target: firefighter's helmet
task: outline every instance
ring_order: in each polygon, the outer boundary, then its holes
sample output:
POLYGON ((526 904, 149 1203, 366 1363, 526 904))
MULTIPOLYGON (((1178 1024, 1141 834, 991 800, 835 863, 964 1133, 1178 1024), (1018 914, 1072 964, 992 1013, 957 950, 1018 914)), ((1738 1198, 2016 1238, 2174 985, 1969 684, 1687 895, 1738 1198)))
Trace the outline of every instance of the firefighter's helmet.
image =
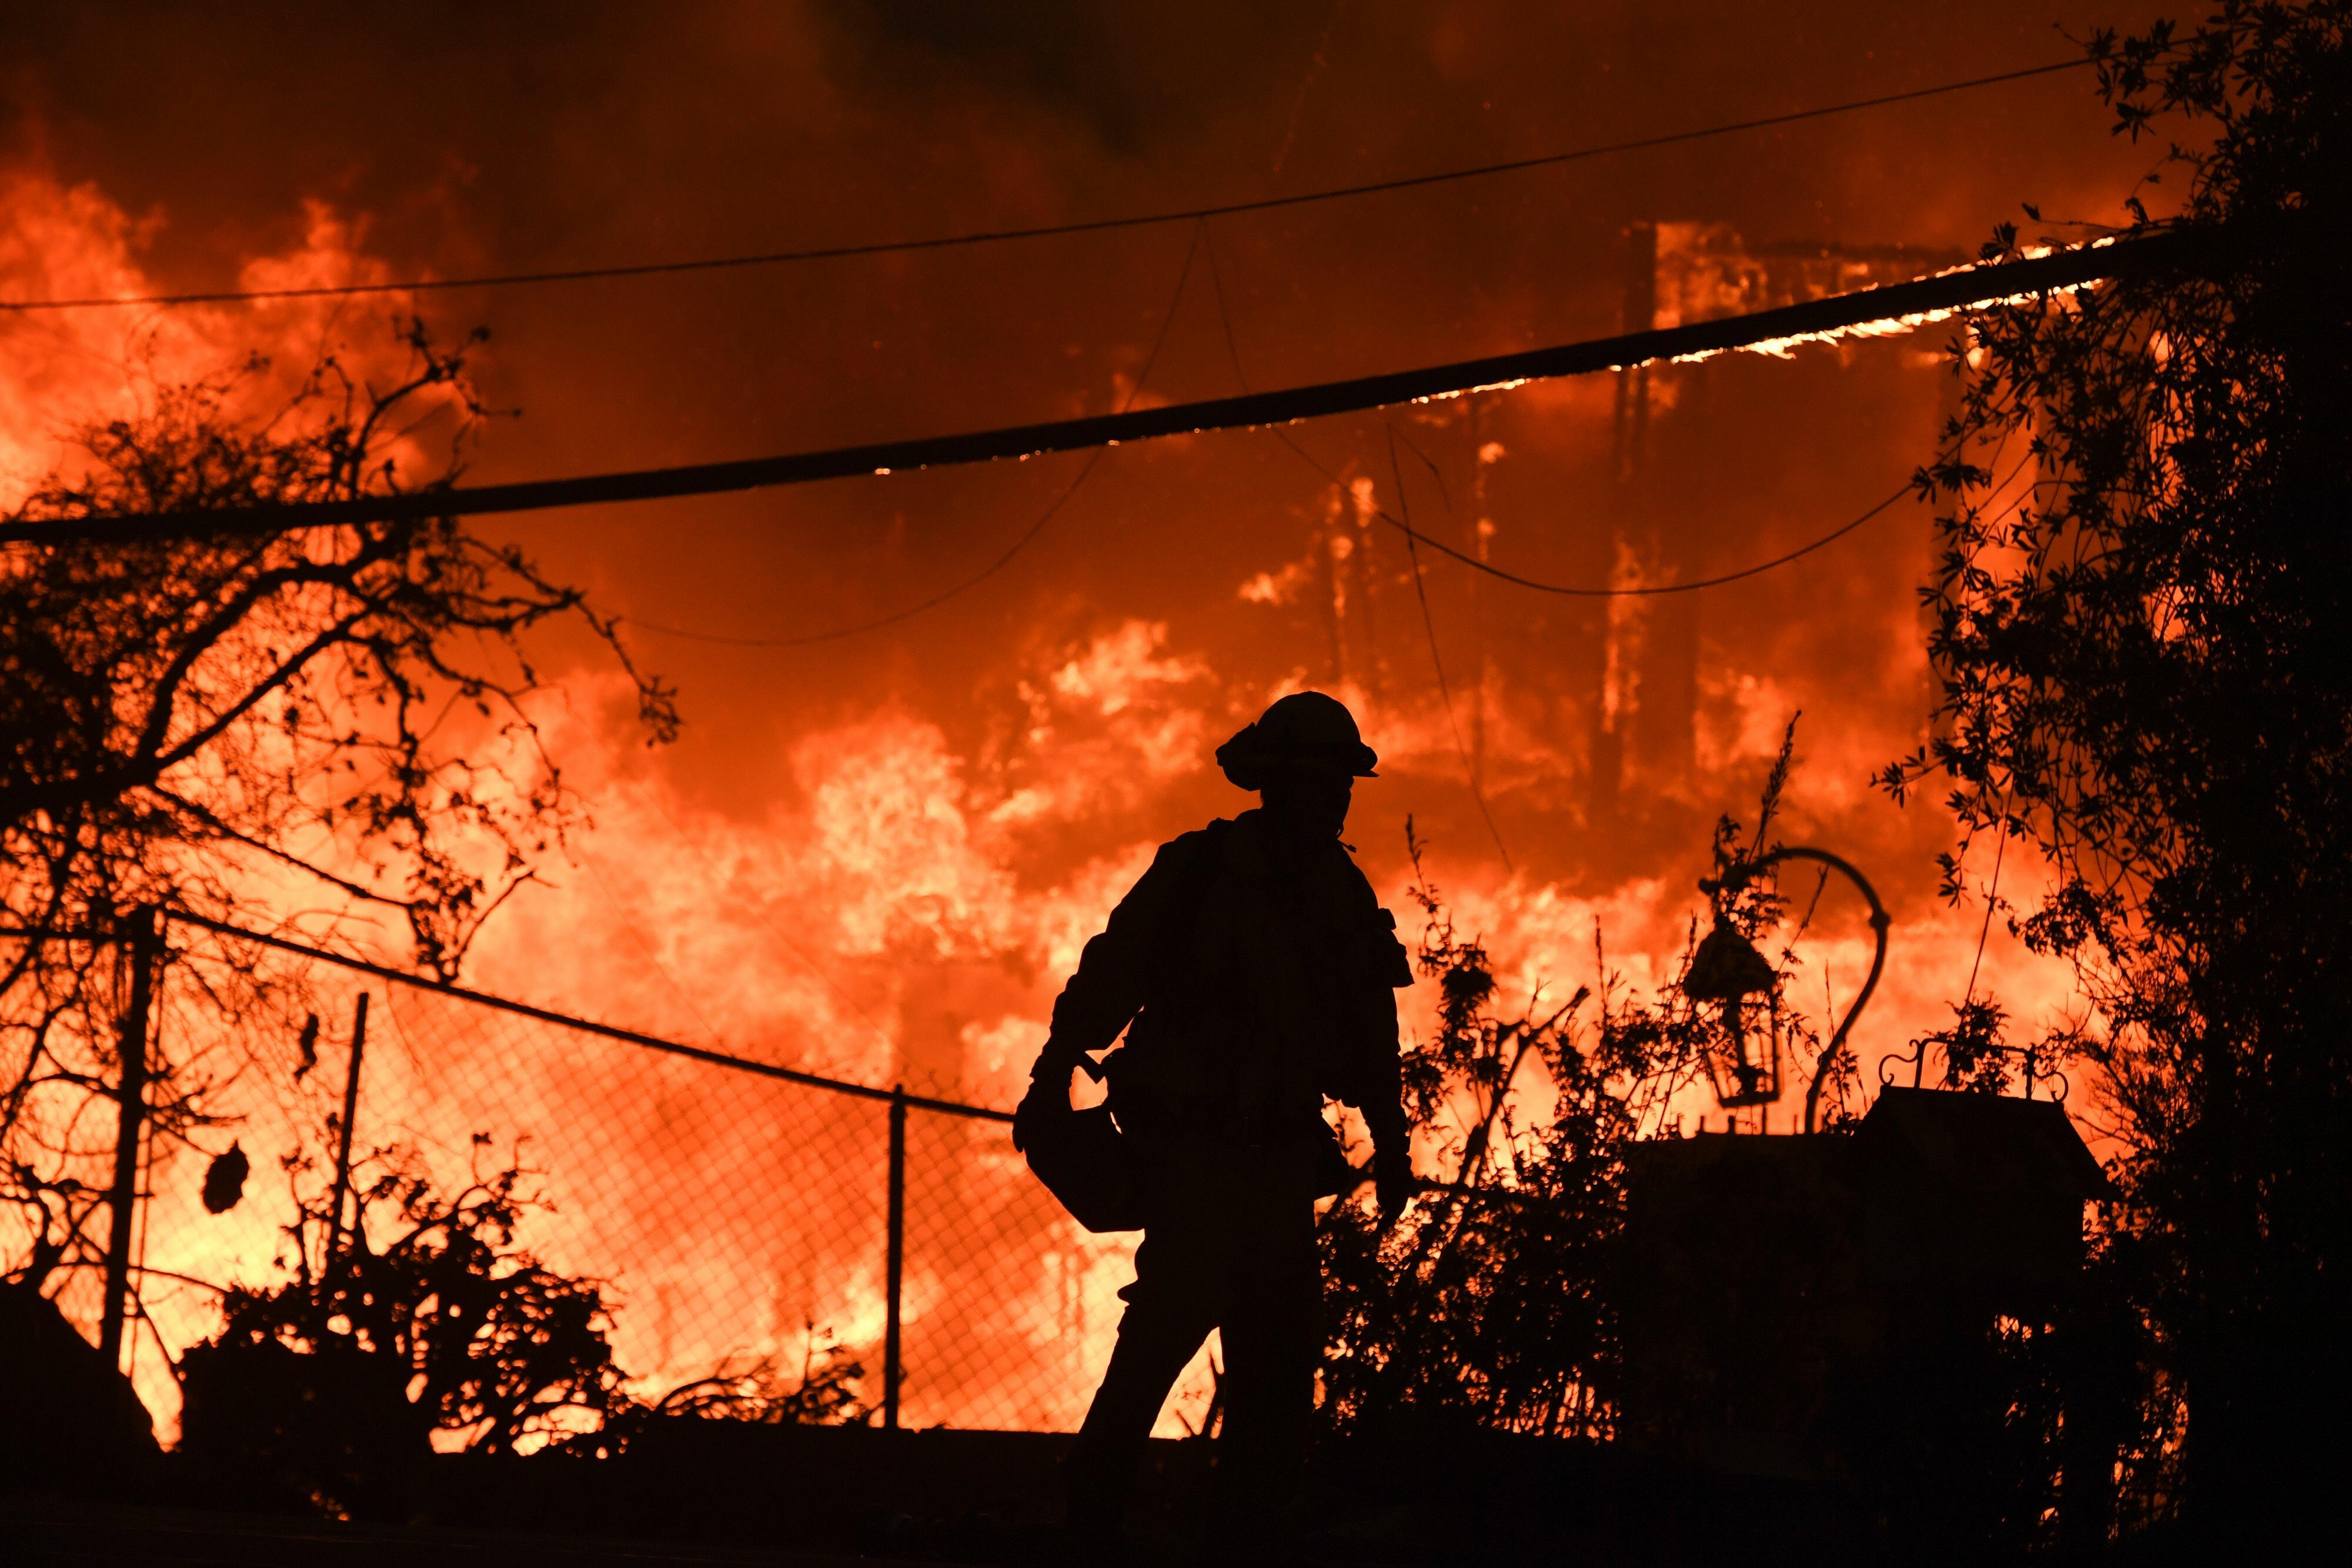
POLYGON ((1217 749, 1216 759, 1227 778, 1238 788, 1262 789, 1270 773, 1289 768, 1331 768, 1356 778, 1375 778, 1376 753, 1362 741, 1359 727, 1346 706, 1326 694, 1309 691, 1286 695, 1274 703, 1255 723, 1245 727, 1217 749))

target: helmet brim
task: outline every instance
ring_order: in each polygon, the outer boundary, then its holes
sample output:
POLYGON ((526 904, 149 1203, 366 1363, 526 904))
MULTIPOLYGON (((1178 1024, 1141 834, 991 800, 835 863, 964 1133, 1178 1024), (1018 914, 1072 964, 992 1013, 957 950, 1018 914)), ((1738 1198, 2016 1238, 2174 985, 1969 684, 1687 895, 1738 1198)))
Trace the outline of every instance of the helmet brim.
POLYGON ((1354 779, 1376 778, 1377 753, 1363 744, 1326 747, 1267 745, 1260 738, 1255 725, 1242 730, 1217 750, 1216 760, 1229 780, 1243 789, 1262 789, 1269 779, 1289 770, 1335 772, 1354 779))

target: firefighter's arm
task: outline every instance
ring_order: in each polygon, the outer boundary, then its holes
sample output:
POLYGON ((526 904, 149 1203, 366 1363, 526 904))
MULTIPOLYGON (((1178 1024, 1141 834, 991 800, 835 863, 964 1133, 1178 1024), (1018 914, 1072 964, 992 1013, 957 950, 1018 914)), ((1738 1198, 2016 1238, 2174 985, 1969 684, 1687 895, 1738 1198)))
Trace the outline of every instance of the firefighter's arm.
POLYGON ((1411 1162, 1410 1129, 1402 1104, 1401 1071, 1397 1051, 1392 994, 1383 1009, 1391 1022, 1382 1049, 1370 1040, 1361 1101, 1359 1105, 1373 1144, 1372 1170, 1382 1218, 1391 1223, 1402 1212, 1416 1184, 1411 1162))
POLYGON ((1394 991, 1412 984, 1410 956, 1394 933, 1394 916, 1384 909, 1377 910, 1377 928, 1371 938, 1371 962, 1379 985, 1367 995, 1367 1021, 1363 1033, 1360 1108, 1374 1145, 1373 1173, 1382 1219, 1393 1223, 1416 1186, 1411 1162, 1409 1124, 1403 1107, 1394 991))
POLYGON ((1162 938, 1179 875, 1172 865, 1180 846, 1164 845, 1151 865, 1110 915, 1105 930, 1086 944, 1077 967, 1055 1002, 1049 1036, 1032 1072, 1033 1081, 1066 1083, 1071 1070, 1089 1062, 1089 1054, 1110 1047, 1141 1007, 1152 959, 1162 938))

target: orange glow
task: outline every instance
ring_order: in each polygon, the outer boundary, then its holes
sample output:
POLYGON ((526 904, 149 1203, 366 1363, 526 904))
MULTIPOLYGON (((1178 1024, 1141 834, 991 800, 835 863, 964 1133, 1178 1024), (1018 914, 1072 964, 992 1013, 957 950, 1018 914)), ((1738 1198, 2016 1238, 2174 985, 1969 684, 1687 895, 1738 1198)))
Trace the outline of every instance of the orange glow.
MULTIPOLYGON (((404 358, 382 324, 404 303, 394 296, 362 309, 331 298, 138 311, 66 312, 56 316, 0 312, 0 510, 18 505, 30 483, 73 459, 68 434, 76 424, 131 413, 149 406, 156 389, 236 373, 249 356, 260 356, 268 367, 242 378, 236 410, 266 418, 328 352, 361 380, 390 375, 404 358)), ((68 186, 45 171, 0 168, 0 298, 15 299, 141 292, 152 287, 139 254, 161 220, 136 221, 90 184, 68 186)), ((257 288, 375 281, 385 269, 362 253, 364 229, 321 201, 305 204, 300 242, 289 251, 250 258, 239 271, 239 287, 257 288)), ((406 474, 430 473, 426 445, 404 441, 390 452, 406 474)))
MULTIPOLYGON (((473 950, 469 984, 579 1015, 874 1085, 1010 1107, 1024 1084, 1054 998, 1081 946, 1165 838, 1251 802, 1224 785, 1210 759, 1217 742, 1285 693, 1313 687, 1344 696, 1381 756, 1348 835, 1393 909, 1408 912, 1408 814, 1433 842, 1430 868, 1512 989, 1561 996, 1595 979, 1595 942, 1637 993, 1656 987, 1681 954, 1721 811, 1746 813, 1791 713, 1801 758, 1780 834, 1855 860, 1895 912, 1890 967, 1856 1037, 1864 1078, 1913 1037, 1947 1023, 1972 969, 2028 1029, 2082 1010, 2071 974, 2032 956, 1981 904, 1947 909, 1933 896, 1949 824, 1931 803, 1897 812, 1867 781, 1921 738, 1930 676, 1913 590, 1927 564, 1927 517, 1909 504, 1799 568, 1699 597, 1542 600, 1423 555, 1416 564, 1373 510, 1401 506, 1400 476, 1416 525, 1530 576, 1661 586, 1749 563, 1819 536, 1929 456, 1948 378, 1931 331, 1496 391, 1298 433, 1342 483, 1327 486, 1258 434, 1186 437, 1111 453, 1035 549, 939 612, 865 639, 779 652, 667 641, 630 628, 633 650, 677 674, 689 729, 670 752, 648 753, 631 725, 627 686, 583 648, 551 639, 533 716, 594 823, 492 923, 473 950), (1423 572, 1447 685, 1441 693, 1412 573, 1423 572)), ((1196 278, 1179 307, 1169 353, 1139 392, 1140 363, 1174 264, 1147 236, 1033 275, 986 256, 940 283, 907 257, 790 291, 664 297, 640 318, 619 293, 429 304, 438 320, 500 325, 492 399, 532 408, 489 434, 489 478, 968 427, 1233 390, 1219 321, 1196 278)), ((558 1211, 530 1233, 551 1263, 611 1275, 622 1364, 655 1391, 718 1361, 797 1349, 809 1321, 879 1369, 880 1110, 803 1103, 669 1060, 475 1020, 434 998, 393 997, 372 1044, 362 1132, 461 1173, 471 1133, 520 1138, 558 1211), (810 1149, 867 1150, 858 1167, 818 1168, 810 1149)), ((1072 459, 899 476, 696 507, 595 513, 519 524, 512 534, 604 610, 726 636, 798 636, 892 612, 965 575, 1020 536, 1072 459)), ((244 393, 255 410, 288 390, 324 351, 362 376, 390 371, 383 317, 409 301, 0 316, 0 507, 67 458, 65 427, 141 406, 157 386, 268 359, 244 393)), ((1297 266, 1342 281, 1302 298, 1267 252, 1225 240, 1238 348, 1262 385, 1427 360, 1614 319, 1614 277, 1564 282, 1549 256, 1470 301, 1415 300, 1351 240, 1302 228, 1297 266)), ((1126 1254, 1117 1239, 1087 1238, 1010 1200, 990 1212, 1025 1274, 985 1307, 1005 1343, 1069 1337, 1076 1383, 1026 1406, 980 1366, 922 1394, 927 1418, 1066 1424, 1100 1362, 1126 1254)), ((246 1204, 219 1220, 193 1207, 201 1164, 161 1155, 146 1239, 149 1265, 208 1281, 269 1278, 285 1199, 275 1157, 338 1092, 342 1056, 292 1084, 287 1040, 257 1045, 258 1068, 235 1088, 256 1173, 246 1204)), ((1925 197, 1888 221, 1937 230, 1924 263, 1748 245, 1755 224, 1669 216, 1654 225, 1656 325, 1758 308, 1946 266, 1971 207, 1955 218, 1925 197)), ((183 214, 134 215, 93 185, 28 164, 0 170, 0 297, 142 293, 157 235, 183 214)), ((251 287, 393 277, 355 204, 310 199, 290 243, 255 248, 238 278, 251 287)), ((1870 938, 1848 890, 1832 885, 1803 948, 1795 1004, 1842 1011, 1869 964, 1870 938)), ((935 1130, 938 1192, 1016 1193, 1026 1179, 995 1128, 935 1130)), ((1053 164, 1001 124, 939 156, 990 163, 1006 211, 1054 185, 1053 164)), ((919 1248, 909 1260, 908 1329, 978 1310, 919 1248)), ((200 1291, 160 1289, 152 1305, 176 1345, 208 1328, 200 1291)), ((211 1034, 184 988, 165 1028, 223 1063, 245 1044, 211 1034)), ((1414 238, 1466 271, 1488 230, 1414 238)), ((279 914, 320 907, 317 892, 253 873, 279 914)), ((2011 846, 2002 895, 2026 904, 2038 873, 2011 846)), ((334 1040, 357 987, 319 980, 334 1040)), ((152 1349, 137 1364, 142 1393, 173 1406, 152 1349)), ((1698 1092, 1668 1109, 1684 1126, 1717 1110, 1698 1092)), ((434 472, 432 431, 403 455, 404 471, 434 472)), ((1545 235, 1567 223, 1548 207, 1523 220, 1545 235)))

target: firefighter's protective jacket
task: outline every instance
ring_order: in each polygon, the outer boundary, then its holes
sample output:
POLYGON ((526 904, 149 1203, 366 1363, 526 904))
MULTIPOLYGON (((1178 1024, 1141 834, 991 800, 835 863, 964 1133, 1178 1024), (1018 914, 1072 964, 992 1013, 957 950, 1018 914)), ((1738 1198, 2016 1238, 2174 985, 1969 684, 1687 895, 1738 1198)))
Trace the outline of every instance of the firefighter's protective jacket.
POLYGON ((1102 1051, 1128 1033, 1112 1064, 1112 1103, 1122 1125, 1148 1138, 1248 1143, 1326 1136, 1320 1119, 1326 1095, 1360 1109, 1380 1151, 1402 1155, 1407 1136, 1400 1100, 1396 988, 1412 984, 1409 958, 1370 883, 1340 842, 1277 841, 1260 810, 1171 841, 1116 909, 1058 998, 1041 1070, 1067 1071, 1078 1053, 1102 1051))

